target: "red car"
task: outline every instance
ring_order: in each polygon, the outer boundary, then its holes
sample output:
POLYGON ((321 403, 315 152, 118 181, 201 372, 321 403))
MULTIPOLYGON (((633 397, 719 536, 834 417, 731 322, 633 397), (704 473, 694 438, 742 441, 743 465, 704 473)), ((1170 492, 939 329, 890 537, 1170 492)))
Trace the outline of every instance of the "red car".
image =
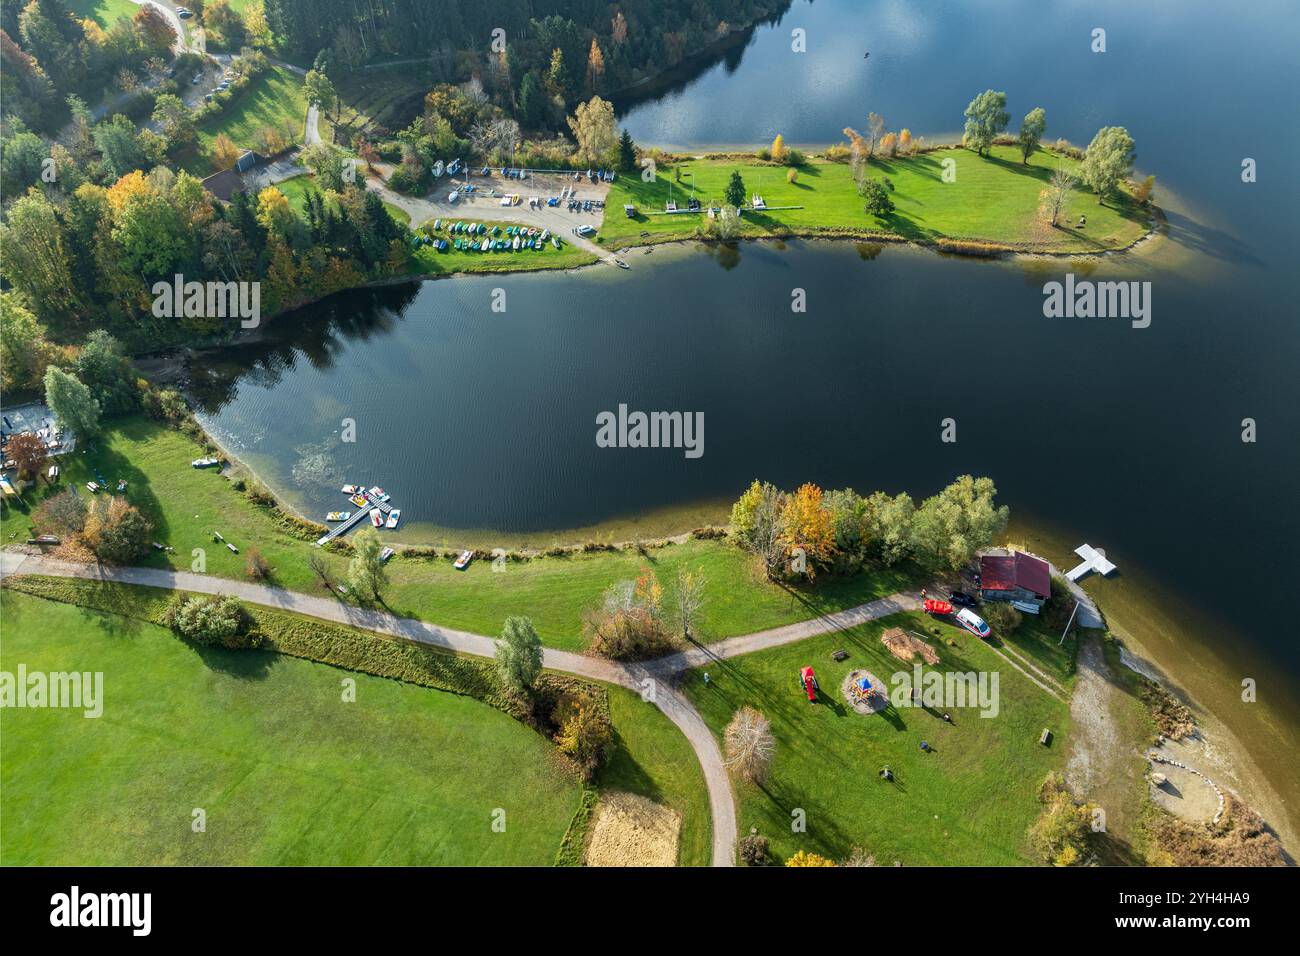
POLYGON ((809 666, 801 669, 799 676, 800 684, 807 696, 809 702, 816 703, 819 686, 813 668, 809 666))
POLYGON ((932 614, 939 615, 948 615, 952 613, 953 609, 953 605, 949 602, 935 599, 925 599, 923 606, 925 611, 932 614))

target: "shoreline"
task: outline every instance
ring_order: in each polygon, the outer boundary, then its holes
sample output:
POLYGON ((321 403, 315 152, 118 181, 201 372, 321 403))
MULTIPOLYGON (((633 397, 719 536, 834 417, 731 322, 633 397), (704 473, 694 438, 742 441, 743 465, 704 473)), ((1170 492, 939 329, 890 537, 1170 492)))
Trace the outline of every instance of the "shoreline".
MULTIPOLYGON (((1119 595, 1096 597, 1097 582, 1093 581, 1087 595, 1100 610, 1108 632, 1131 659, 1124 665, 1139 673, 1154 671, 1156 681, 1192 709, 1197 721, 1197 734, 1187 742, 1198 747, 1204 763, 1200 768, 1259 812, 1290 855, 1300 850, 1296 823, 1288 812, 1282 780, 1275 780, 1279 768, 1265 769, 1241 734, 1215 712, 1222 703, 1200 692, 1206 682, 1235 686, 1236 678, 1228 674, 1226 662, 1219 660, 1221 648, 1206 643, 1203 650, 1216 659, 1211 666, 1201 665, 1202 673, 1196 673, 1188 655, 1158 650, 1162 637, 1181 631, 1174 620, 1139 621, 1119 595)), ((662 515, 667 522, 677 521, 653 536, 615 539, 616 532, 601 536, 600 527, 623 528, 648 514, 643 512, 618 518, 585 529, 558 529, 547 545, 506 548, 507 553, 531 561, 556 548, 579 554, 592 550, 655 549, 688 541, 698 529, 726 527, 725 502, 698 502, 647 513, 662 515), (682 520, 688 511, 701 517, 713 514, 713 520, 702 523, 682 520)), ((230 454, 205 428, 204 435, 228 457, 229 467, 222 472, 223 478, 242 471, 272 494, 278 508, 305 521, 310 521, 245 460, 230 454)), ((451 552, 466 548, 487 553, 484 536, 508 541, 511 534, 488 530, 461 529, 465 536, 459 545, 448 543, 390 542, 398 550, 434 548, 451 552)), ((1030 518, 1029 526, 1014 529, 1030 537, 1025 546, 1051 560, 1064 545, 1059 544, 1061 532, 1047 523, 1030 518)), ((1168 590, 1154 581, 1136 582, 1144 594, 1159 596, 1168 590)), ((1251 733, 1255 748, 1267 750, 1268 742, 1251 733)), ((1144 578, 1140 568, 1127 570, 1128 578, 1144 578)), ((1285 715, 1273 713, 1272 719, 1286 726, 1285 715)), ((516 534, 526 539, 551 532, 516 534)))

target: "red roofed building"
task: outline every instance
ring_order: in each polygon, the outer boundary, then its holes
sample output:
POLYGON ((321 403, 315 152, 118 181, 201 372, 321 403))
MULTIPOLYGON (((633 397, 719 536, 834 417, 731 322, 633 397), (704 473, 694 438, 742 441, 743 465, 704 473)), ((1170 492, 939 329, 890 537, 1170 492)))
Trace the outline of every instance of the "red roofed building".
POLYGON ((1041 606, 1050 596, 1050 570, 1047 562, 1027 554, 1014 552, 1008 555, 984 555, 980 557, 981 597, 986 600, 1016 601, 1041 606))

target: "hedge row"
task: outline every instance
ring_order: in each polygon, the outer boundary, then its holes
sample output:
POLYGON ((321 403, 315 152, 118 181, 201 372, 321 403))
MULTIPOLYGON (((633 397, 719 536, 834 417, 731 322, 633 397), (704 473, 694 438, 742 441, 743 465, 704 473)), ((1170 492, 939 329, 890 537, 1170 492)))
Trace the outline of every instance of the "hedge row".
MULTIPOLYGON (((608 719, 610 707, 606 688, 570 676, 545 673, 539 678, 532 700, 520 699, 504 690, 491 661, 453 655, 427 647, 323 621, 250 605, 253 628, 261 637, 263 649, 362 673, 407 682, 480 700, 550 737, 557 731, 550 721, 557 704, 565 697, 582 696, 608 719)), ((163 626, 170 592, 108 582, 29 575, 7 577, 2 586, 29 595, 144 620, 163 626)))

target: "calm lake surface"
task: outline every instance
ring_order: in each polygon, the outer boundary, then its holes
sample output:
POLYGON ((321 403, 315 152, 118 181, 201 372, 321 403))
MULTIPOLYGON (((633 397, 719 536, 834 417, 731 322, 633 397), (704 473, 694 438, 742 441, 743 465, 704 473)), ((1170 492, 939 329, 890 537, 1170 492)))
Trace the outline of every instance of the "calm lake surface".
POLYGON ((972 4, 797 0, 781 22, 760 27, 734 49, 619 108, 637 141, 698 149, 728 143, 838 141, 842 126, 863 127, 869 109, 934 141, 952 136, 967 100, 986 87, 1007 90, 1014 125, 1034 105, 1047 108, 1049 135, 1085 144, 1100 125, 1127 125, 1169 217, 1169 236, 1135 254, 1096 262, 975 262, 911 249, 824 242, 748 243, 733 249, 684 246, 628 256, 633 269, 455 279, 349 293, 275 321, 265 341, 204 356, 193 368, 192 390, 206 426, 294 504, 312 517, 345 505, 337 486, 353 481, 384 485, 407 520, 401 539, 504 544, 675 531, 721 516, 750 479, 930 494, 960 473, 991 474, 1018 521, 1060 529, 1062 542, 1096 544, 1170 612, 1169 646, 1231 663, 1222 700, 1234 702, 1244 660, 1276 715, 1253 735, 1252 753, 1283 793, 1300 794, 1295 765, 1295 698, 1300 652, 1292 621, 1300 521, 1294 502, 1300 465, 1300 334, 1294 284, 1300 189, 1290 167, 1300 148, 1295 118, 1297 9, 1286 4, 1100 3, 1063 11, 1040 3, 972 4), (1042 284, 1070 272, 1095 278, 1151 281, 1153 324, 1139 331, 1122 320, 1044 318, 1042 284), (634 410, 704 412, 704 456, 689 461, 679 449, 598 449, 595 417, 623 403, 634 410), (806 29, 808 53, 790 53, 790 29, 806 29), (1106 28, 1108 53, 1089 52, 1092 28, 1106 28), (1257 159, 1260 182, 1242 184, 1239 164, 1257 159), (939 441, 943 418, 956 419, 958 442, 939 441), (1240 441, 1245 417, 1258 421, 1258 442, 1240 441), (790 311, 793 288, 806 289, 807 313, 790 311), (490 311, 492 289, 506 290, 507 312, 490 311), (343 419, 356 420, 356 443, 341 442, 343 419))

